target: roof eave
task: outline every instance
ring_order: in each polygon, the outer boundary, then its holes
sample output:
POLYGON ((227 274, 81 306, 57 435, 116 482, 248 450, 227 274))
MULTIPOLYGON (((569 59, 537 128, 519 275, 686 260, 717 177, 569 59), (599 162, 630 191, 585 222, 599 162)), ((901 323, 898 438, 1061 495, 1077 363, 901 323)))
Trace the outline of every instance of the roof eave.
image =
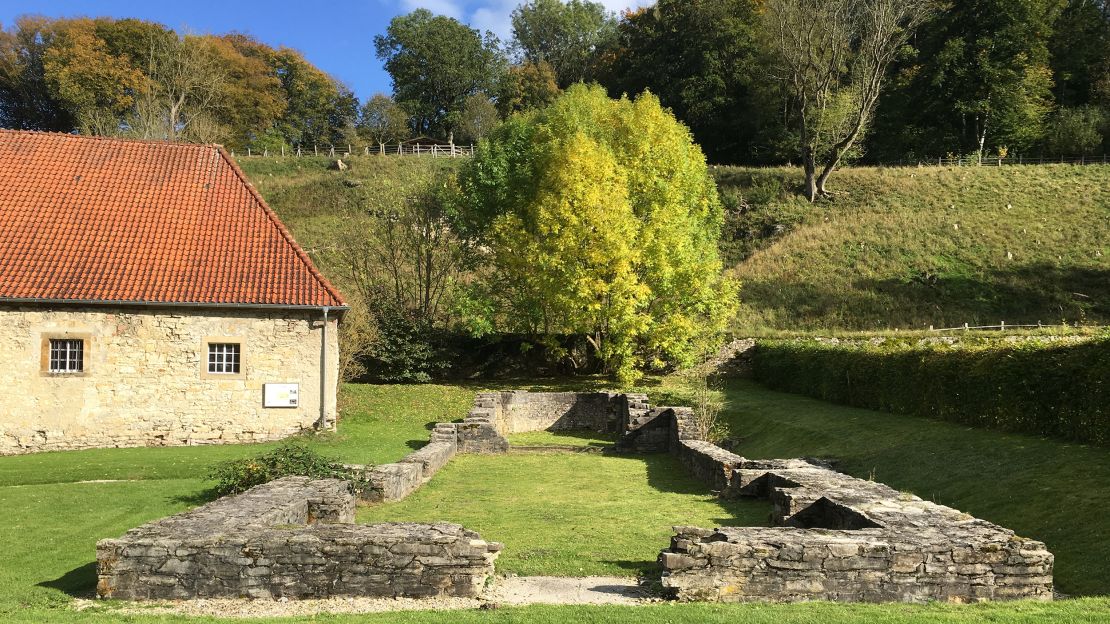
POLYGON ((86 305, 112 307, 141 307, 164 308, 209 309, 249 309, 272 310, 324 310, 346 312, 350 307, 344 304, 334 305, 283 304, 215 302, 178 302, 122 300, 73 299, 41 298, 22 298, 0 297, 0 304, 47 305, 86 305))

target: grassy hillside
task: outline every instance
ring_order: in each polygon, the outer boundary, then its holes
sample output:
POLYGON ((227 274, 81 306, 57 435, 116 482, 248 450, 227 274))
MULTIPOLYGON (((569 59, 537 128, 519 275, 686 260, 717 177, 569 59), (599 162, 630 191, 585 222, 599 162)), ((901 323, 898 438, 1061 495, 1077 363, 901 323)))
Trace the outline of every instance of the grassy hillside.
MULTIPOLYGON (((878 169, 852 168, 838 172, 830 183, 837 196, 810 206, 792 193, 801 180, 798 169, 718 167, 714 169, 729 216, 722 247, 743 283, 741 311, 735 326, 742 332, 769 330, 873 330, 971 324, 1058 322, 1110 325, 1110 166, 1043 166, 878 169)), ((329 171, 327 158, 244 159, 241 166, 325 272, 343 287, 345 269, 333 244, 366 210, 394 206, 459 167, 460 160, 419 158, 371 157, 351 159, 349 172, 329 171)))
POLYGON ((837 196, 811 206, 791 195, 788 189, 802 180, 794 169, 717 169, 722 195, 732 214, 724 246, 738 261, 734 270, 744 283, 738 328, 807 329, 874 329, 1009 323, 1110 323, 1110 166, 1045 166, 877 169, 857 168, 837 172, 830 186, 837 196))
POLYGON ((342 172, 330 169, 331 158, 258 158, 239 158, 239 164, 260 192, 325 274, 342 288, 345 280, 346 268, 336 253, 335 242, 368 211, 391 207, 418 195, 444 176, 452 175, 462 159, 375 157, 351 158, 347 162, 350 168, 342 172))

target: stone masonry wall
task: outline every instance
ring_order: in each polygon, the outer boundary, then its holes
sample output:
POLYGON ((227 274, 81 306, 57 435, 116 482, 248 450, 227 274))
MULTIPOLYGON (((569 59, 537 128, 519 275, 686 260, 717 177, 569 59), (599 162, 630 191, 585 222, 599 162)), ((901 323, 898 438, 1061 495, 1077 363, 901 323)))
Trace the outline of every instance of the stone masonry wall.
POLYGON ((675 450, 694 474, 725 496, 763 496, 772 499, 774 527, 717 528, 677 527, 670 548, 660 553, 664 587, 680 599, 731 602, 759 600, 776 601, 827 600, 841 601, 968 602, 1024 598, 1051 600, 1053 557, 1041 542, 1016 536, 1012 531, 871 481, 861 480, 799 460, 747 460, 704 442, 682 440, 675 450))
POLYGON ((319 598, 333 596, 414 597, 452 596, 477 597, 491 574, 501 544, 485 542, 479 535, 456 524, 391 523, 375 525, 354 525, 354 498, 344 481, 287 477, 213 503, 133 529, 118 539, 101 540, 97 545, 98 597, 132 600, 232 597, 271 598, 319 598))
MULTIPOLYGON (((254 442, 281 438, 314 426, 319 417, 321 328, 320 313, 289 311, 243 311, 229 310, 46 308, 25 306, 0 308, 0 415, 0 454, 96 447, 172 445, 254 442), (49 374, 44 341, 67 337, 85 339, 84 372, 77 374, 49 374), (239 342, 242 350, 242 375, 208 375, 206 368, 206 341, 239 342), (298 408, 262 408, 263 383, 299 383, 298 408)), ((337 325, 333 316, 328 326, 326 412, 330 425, 334 425, 338 359, 337 325)))
POLYGON ((624 395, 600 392, 583 393, 567 392, 539 392, 516 391, 499 393, 498 422, 504 435, 515 433, 537 431, 584 430, 613 433, 620 432, 627 410, 624 395))

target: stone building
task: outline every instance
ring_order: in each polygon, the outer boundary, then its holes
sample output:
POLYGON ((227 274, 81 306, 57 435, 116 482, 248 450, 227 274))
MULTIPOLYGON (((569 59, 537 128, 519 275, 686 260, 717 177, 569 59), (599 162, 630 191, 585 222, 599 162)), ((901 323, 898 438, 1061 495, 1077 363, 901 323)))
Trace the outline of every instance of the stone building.
POLYGON ((50 133, 0 130, 0 454, 93 447, 204 444, 270 440, 313 428, 334 427, 338 368, 338 322, 347 308, 340 293, 322 275, 225 151, 218 146, 125 140, 50 133))

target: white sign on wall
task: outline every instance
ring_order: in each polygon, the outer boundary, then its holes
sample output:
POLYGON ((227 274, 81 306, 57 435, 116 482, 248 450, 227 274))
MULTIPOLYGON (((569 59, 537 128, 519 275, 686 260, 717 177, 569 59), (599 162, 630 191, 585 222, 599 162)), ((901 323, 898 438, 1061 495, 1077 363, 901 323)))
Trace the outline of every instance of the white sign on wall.
POLYGON ((264 385, 264 402, 263 406, 266 408, 293 408, 298 407, 299 401, 299 384, 291 383, 269 383, 264 385))

